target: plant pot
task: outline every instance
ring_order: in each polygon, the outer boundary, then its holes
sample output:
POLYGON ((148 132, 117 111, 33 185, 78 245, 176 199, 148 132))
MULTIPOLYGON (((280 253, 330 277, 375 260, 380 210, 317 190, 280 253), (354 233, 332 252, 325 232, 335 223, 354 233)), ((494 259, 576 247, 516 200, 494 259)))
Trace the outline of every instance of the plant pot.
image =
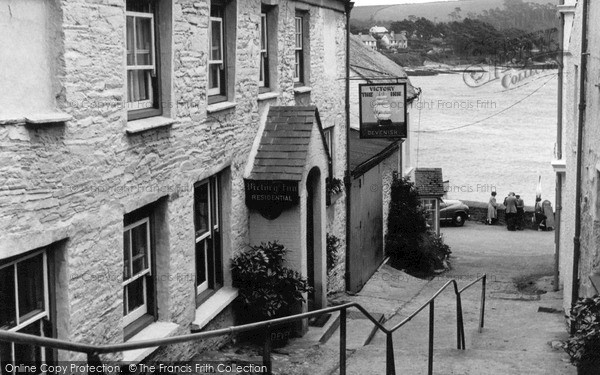
POLYGON ((577 365, 577 374, 580 375, 600 375, 600 361, 595 361, 593 362, 588 362, 577 365))

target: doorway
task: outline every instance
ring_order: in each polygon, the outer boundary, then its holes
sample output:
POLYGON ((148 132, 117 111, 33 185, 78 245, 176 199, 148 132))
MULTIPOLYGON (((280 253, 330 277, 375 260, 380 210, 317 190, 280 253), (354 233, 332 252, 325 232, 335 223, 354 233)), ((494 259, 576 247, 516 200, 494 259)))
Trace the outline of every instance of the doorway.
POLYGON ((308 294, 308 310, 310 311, 324 307, 322 300, 323 294, 321 289, 324 282, 322 274, 323 269, 322 262, 324 251, 322 242, 321 213, 322 208, 321 195, 321 174, 319 169, 315 166, 309 173, 307 177, 306 184, 307 197, 306 202, 306 240, 307 280, 312 289, 308 294))

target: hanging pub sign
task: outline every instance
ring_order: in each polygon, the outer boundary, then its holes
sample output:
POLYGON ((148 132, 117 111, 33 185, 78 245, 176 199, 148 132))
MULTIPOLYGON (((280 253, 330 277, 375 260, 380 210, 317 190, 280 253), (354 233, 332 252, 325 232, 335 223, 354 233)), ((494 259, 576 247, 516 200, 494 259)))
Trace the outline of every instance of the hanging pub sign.
POLYGON ((258 210, 266 217, 270 219, 276 218, 283 210, 299 204, 298 181, 266 180, 255 180, 245 179, 245 200, 246 204, 249 208, 258 210))
POLYGON ((407 107, 406 103, 407 87, 406 83, 381 83, 379 84, 359 84, 359 91, 360 131, 360 138, 407 138, 407 107))

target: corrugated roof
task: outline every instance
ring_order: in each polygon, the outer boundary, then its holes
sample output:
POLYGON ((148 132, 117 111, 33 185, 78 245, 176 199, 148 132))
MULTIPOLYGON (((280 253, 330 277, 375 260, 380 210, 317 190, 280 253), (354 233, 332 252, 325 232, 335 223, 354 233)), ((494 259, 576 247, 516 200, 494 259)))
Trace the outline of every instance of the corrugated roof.
POLYGON ((360 130, 351 129, 350 136, 350 169, 352 174, 355 178, 361 175, 378 164, 399 148, 399 140, 387 139, 360 139, 360 130))
POLYGON ((417 168, 414 173, 415 175, 415 186, 418 190, 420 196, 443 196, 444 192, 442 168, 417 168))
POLYGON ((364 45, 358 36, 352 35, 350 39, 350 64, 353 72, 366 80, 373 79, 373 83, 384 83, 388 82, 393 83, 397 81, 397 78, 401 78, 400 82, 404 81, 408 82, 407 89, 407 99, 412 100, 418 96, 418 92, 411 84, 406 73, 403 68, 382 54, 364 45), (381 79, 389 76, 390 80, 381 79))
MULTIPOLYGON (((301 181, 306 159, 313 126, 318 126, 324 144, 325 140, 320 125, 320 120, 316 106, 271 106, 269 111, 265 127, 249 178, 255 180, 282 180, 301 181)), ((325 145, 326 153, 328 149, 325 145)))

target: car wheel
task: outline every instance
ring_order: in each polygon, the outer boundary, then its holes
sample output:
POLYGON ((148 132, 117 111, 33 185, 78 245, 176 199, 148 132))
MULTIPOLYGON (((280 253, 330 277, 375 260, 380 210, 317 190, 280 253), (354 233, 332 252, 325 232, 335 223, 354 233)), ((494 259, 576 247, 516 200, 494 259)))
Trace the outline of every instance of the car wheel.
POLYGON ((456 214, 453 219, 452 221, 454 225, 455 226, 459 227, 463 226, 465 222, 465 218, 464 215, 460 214, 456 214))

